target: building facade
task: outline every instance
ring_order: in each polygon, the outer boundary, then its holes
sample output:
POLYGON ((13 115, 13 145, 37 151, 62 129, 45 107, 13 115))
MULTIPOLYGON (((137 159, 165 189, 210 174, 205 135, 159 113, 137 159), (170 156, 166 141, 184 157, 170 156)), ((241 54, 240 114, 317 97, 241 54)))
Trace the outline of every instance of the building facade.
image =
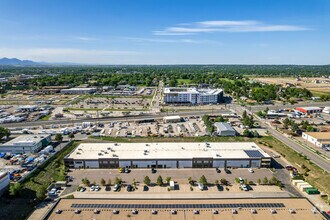
POLYGON ((72 88, 68 89, 61 89, 61 93, 64 94, 91 94, 96 92, 97 91, 96 88, 72 88))
POLYGON ((254 142, 236 142, 230 143, 215 142, 213 143, 122 143, 118 144, 110 143, 82 143, 74 150, 64 158, 65 165, 70 168, 103 168, 105 169, 123 167, 136 168, 213 168, 211 167, 229 168, 270 167, 271 161, 271 157, 260 148, 254 142))
POLYGON ((5 152, 18 153, 33 153, 37 152, 47 145, 51 142, 51 135, 43 134, 41 135, 23 135, 19 136, 14 139, 7 142, 2 145, 0 145, 0 152, 7 153, 5 152))
POLYGON ((316 146, 323 148, 328 147, 330 147, 330 132, 304 132, 302 135, 303 139, 304 139, 309 142, 315 145, 316 146))
POLYGON ((10 182, 10 180, 8 172, 0 172, 0 196, 8 189, 10 182))
POLYGON ((321 113, 322 111, 322 109, 318 107, 299 107, 297 108, 296 109, 296 110, 302 113, 307 114, 321 113))
POLYGON ((165 88, 164 91, 164 103, 171 104, 194 104, 192 105, 199 104, 214 104, 219 103, 222 101, 223 97, 223 90, 221 89, 206 89, 186 88, 165 88))

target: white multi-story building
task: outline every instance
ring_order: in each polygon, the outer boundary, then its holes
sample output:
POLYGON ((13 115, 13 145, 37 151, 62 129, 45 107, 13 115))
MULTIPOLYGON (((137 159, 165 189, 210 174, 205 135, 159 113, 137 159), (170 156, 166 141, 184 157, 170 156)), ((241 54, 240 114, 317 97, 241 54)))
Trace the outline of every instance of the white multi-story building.
POLYGON ((309 142, 319 147, 323 148, 330 147, 330 132, 303 132, 302 137, 309 142))
POLYGON ((200 104, 211 104, 220 103, 222 98, 223 98, 223 90, 221 89, 206 89, 186 88, 165 88, 164 91, 164 103, 179 103, 200 104))

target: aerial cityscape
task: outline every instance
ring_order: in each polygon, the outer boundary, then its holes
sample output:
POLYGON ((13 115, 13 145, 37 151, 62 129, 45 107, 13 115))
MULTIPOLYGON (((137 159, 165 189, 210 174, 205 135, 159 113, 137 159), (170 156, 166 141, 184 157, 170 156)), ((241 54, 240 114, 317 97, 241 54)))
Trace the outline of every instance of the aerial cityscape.
POLYGON ((131 219, 204 219, 282 219, 330 219, 330 16, 330 2, 326 0, 230 0, 217 1, 211 0, 124 0, 120 1, 64 0, 0 0, 0 219, 8 220, 131 219))

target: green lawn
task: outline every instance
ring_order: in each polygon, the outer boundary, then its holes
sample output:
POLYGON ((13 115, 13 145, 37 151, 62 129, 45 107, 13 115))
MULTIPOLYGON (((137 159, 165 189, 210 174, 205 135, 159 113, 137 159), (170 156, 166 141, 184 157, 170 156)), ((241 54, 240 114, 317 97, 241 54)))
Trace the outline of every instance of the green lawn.
POLYGON ((302 174, 307 173, 307 176, 304 175, 305 180, 318 189, 323 192, 329 195, 330 193, 330 175, 328 172, 324 171, 319 167, 301 155, 273 137, 264 137, 260 140, 256 141, 258 143, 270 147, 279 153, 286 159, 302 173, 302 174), (306 173, 306 170, 301 168, 302 165, 306 166, 310 171, 306 173))
POLYGON ((191 84, 192 82, 192 80, 188 79, 179 79, 177 80, 178 84, 191 84))

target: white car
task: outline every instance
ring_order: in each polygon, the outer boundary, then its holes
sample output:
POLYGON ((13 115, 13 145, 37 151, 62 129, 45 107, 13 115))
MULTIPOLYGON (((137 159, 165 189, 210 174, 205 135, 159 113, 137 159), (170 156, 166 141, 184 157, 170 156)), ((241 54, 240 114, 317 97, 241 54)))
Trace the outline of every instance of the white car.
POLYGON ((250 168, 250 169, 247 170, 251 173, 254 173, 254 170, 250 168))
POLYGON ((90 190, 93 191, 95 190, 95 186, 94 185, 90 187, 90 190))
POLYGON ((80 192, 83 192, 87 189, 83 187, 82 187, 80 190, 80 192))
POLYGON ((198 187, 202 192, 205 188, 205 187, 202 183, 198 183, 198 187))

